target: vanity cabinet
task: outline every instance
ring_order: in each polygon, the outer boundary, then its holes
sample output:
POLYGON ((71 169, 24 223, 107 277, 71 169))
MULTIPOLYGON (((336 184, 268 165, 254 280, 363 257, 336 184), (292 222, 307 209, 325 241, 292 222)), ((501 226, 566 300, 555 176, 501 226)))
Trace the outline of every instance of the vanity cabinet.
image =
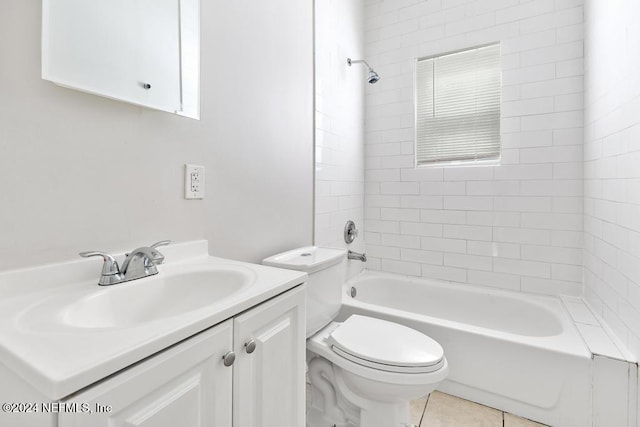
POLYGON ((299 286, 159 353, 75 395, 62 403, 66 405, 84 405, 91 413, 76 411, 59 413, 59 427, 246 427, 274 426, 283 427, 298 427, 304 425, 305 373, 305 296, 303 287, 299 286), (230 351, 235 355, 235 361, 231 363, 230 351))
POLYGON ((73 409, 73 404, 87 405, 90 412, 83 413, 81 409, 59 413, 59 427, 115 427, 152 426, 156 427, 193 426, 231 426, 231 405, 232 369, 224 366, 222 356, 232 348, 233 320, 229 320, 136 365, 87 390, 76 395, 64 403, 73 409))
POLYGON ((286 294, 282 297, 267 302, 239 316, 234 319, 234 342, 237 358, 234 366, 233 389, 233 427, 299 427, 305 425, 305 304, 304 293, 298 290, 296 294, 286 294))

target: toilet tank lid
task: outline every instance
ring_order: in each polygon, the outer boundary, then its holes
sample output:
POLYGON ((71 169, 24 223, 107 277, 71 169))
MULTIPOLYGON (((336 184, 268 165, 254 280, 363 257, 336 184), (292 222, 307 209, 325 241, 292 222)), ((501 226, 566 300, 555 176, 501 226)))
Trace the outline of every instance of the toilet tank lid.
POLYGON ((345 258, 347 252, 344 249, 309 246, 292 250, 271 256, 263 260, 262 263, 269 266, 303 271, 309 273, 315 272, 331 266, 337 264, 345 258))

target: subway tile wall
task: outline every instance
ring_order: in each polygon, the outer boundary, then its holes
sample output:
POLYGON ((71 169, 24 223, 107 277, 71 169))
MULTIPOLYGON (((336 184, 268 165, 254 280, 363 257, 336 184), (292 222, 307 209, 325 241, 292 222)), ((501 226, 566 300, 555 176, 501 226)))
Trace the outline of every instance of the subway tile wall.
POLYGON ((626 345, 636 359, 640 359, 640 77, 640 28, 637 24, 640 19, 640 3, 636 0, 620 0, 612 3, 588 0, 586 4, 586 27, 588 36, 586 42, 585 119, 584 173, 585 179, 585 250, 584 254, 585 274, 585 297, 591 306, 626 345))
MULTIPOLYGON (((323 0, 315 2, 316 12, 316 135, 315 168, 315 220, 314 241, 316 245, 335 247, 347 247, 342 236, 346 220, 353 220, 361 231, 364 225, 364 104, 365 68, 360 66, 348 67, 346 58, 361 59, 364 55, 364 0, 323 0)), ((349 248, 360 252, 364 251, 363 232, 349 248)), ((350 263, 350 276, 363 269, 364 263, 350 263)))
POLYGON ((365 229, 369 269, 536 293, 580 295, 582 290, 583 200, 583 4, 580 0, 365 0, 365 57, 382 77, 378 83, 367 87, 365 103, 365 229), (501 124, 502 158, 499 166, 414 168, 414 135, 413 84, 415 59, 494 42, 500 42, 503 73, 501 124))

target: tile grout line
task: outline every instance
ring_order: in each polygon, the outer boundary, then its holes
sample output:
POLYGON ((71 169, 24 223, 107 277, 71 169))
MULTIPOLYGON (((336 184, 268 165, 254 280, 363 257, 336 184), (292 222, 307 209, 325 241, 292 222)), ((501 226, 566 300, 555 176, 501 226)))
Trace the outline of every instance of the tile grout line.
POLYGON ((420 418, 419 423, 417 427, 422 427, 422 422, 425 416, 427 410, 427 406, 430 398, 431 397, 431 393, 428 394, 427 397, 424 408, 423 409, 422 414, 420 418))
MULTIPOLYGON (((449 396, 471 404, 486 408, 493 411, 499 412, 501 415, 501 423, 497 423, 503 427, 507 427, 508 425, 512 425, 512 423, 507 424, 506 419, 506 415, 508 414, 513 416, 524 420, 528 423, 532 423, 532 425, 538 425, 542 427, 550 427, 549 425, 543 424, 539 422, 523 417, 504 411, 498 409, 493 407, 469 400, 452 395, 448 395, 449 396)), ((425 421, 427 413, 427 407, 433 394, 430 393, 427 397, 418 426, 415 427, 428 427, 427 425, 423 426, 423 422, 425 421)), ((441 394, 447 395, 446 392, 441 394)))

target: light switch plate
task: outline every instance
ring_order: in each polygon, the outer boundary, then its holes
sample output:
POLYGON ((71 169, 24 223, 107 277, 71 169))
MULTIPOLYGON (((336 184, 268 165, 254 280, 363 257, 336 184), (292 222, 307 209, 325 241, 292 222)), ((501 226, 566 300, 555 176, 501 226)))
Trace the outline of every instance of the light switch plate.
POLYGON ((204 199, 205 181, 205 166, 185 164, 185 199, 204 199))

